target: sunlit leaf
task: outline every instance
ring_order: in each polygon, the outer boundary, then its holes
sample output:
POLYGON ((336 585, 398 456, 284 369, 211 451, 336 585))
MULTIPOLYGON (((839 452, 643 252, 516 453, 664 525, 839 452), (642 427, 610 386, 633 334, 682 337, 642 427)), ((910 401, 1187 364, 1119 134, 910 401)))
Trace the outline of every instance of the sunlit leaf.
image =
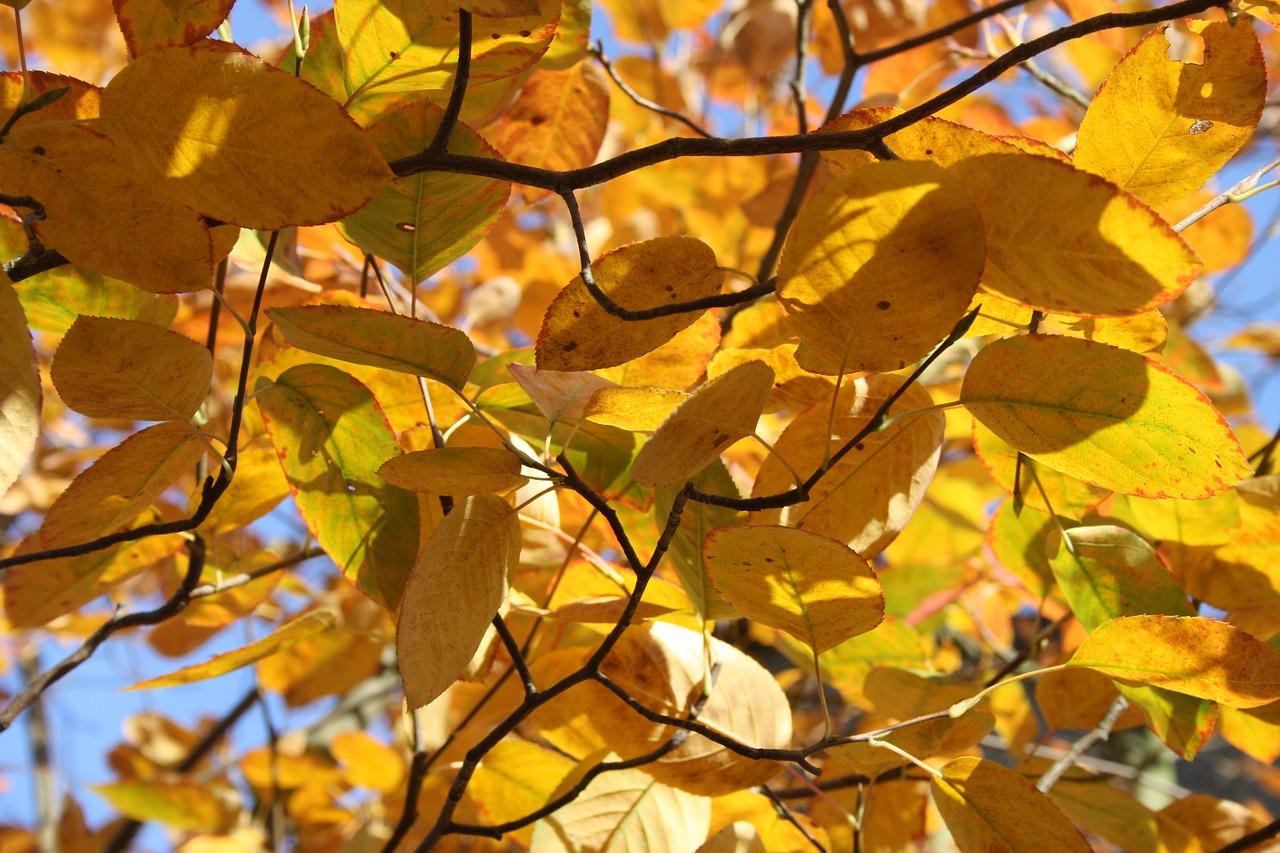
POLYGON ((5 192, 32 195, 44 204, 47 216, 36 228, 45 244, 75 263, 154 293, 173 293, 207 288, 214 270, 209 228, 196 212, 160 194, 155 184, 145 181, 132 170, 129 157, 110 141, 87 127, 66 123, 36 125, 19 133, 11 133, 0 148, 0 169, 5 175, 5 192))
POLYGON ((589 373, 540 370, 524 365, 512 364, 507 367, 509 372, 545 417, 552 423, 563 420, 579 420, 585 416, 587 405, 597 391, 615 386, 607 380, 589 373))
MULTIPOLYGON (((449 87, 457 64, 459 29, 456 5, 445 0, 379 2, 375 0, 340 0, 335 5, 336 28, 346 61, 345 72, 348 101, 377 92, 437 90, 449 87)), ((545 53, 552 40, 560 12, 560 0, 536 0, 537 14, 498 18, 474 17, 471 53, 470 82, 478 83, 513 75, 533 65, 545 53)))
POLYGON ((268 314, 291 343, 302 349, 332 358, 434 379, 460 390, 475 364, 475 350, 466 335, 455 329, 415 318, 359 307, 339 305, 315 305, 269 309, 268 314))
POLYGON ((80 316, 68 331, 58 349, 51 375, 60 397, 70 408, 90 417, 147 420, 173 420, 190 418, 208 395, 214 365, 209 350, 185 336, 142 321, 80 316))
MULTIPOLYGON (((741 523, 746 518, 739 511, 695 501, 687 501, 667 555, 683 588, 699 614, 708 619, 734 618, 737 614, 723 600, 716 591, 707 572, 703 543, 707 535, 714 529, 741 523)), ((729 497, 739 497, 738 491, 723 462, 714 461, 690 481, 700 490, 729 497)), ((655 521, 664 525, 670 514, 678 487, 668 486, 656 490, 653 512, 655 521)))
POLYGON ((631 469, 632 476, 637 482, 650 486, 672 485, 691 477, 715 459, 728 446, 753 432, 773 381, 773 371, 762 362, 748 362, 704 384, 688 397, 655 432, 637 455, 631 469))
POLYGON ((637 388, 608 385, 600 388, 591 395, 583 411, 583 416, 594 422, 636 432, 651 432, 657 429, 689 395, 682 392, 661 388, 637 388))
MULTIPOLYGON (((1087 731, 1097 726, 1120 695, 1115 683, 1102 674, 1088 669, 1071 668, 1047 673, 1035 681, 1035 696, 1038 709, 1051 730, 1075 729, 1087 731)), ((1130 707, 1123 712, 1113 727, 1114 732, 1142 724, 1142 716, 1137 708, 1130 707)))
POLYGON ((230 13, 234 0, 113 0, 113 7, 130 53, 135 56, 145 50, 161 47, 188 45, 198 41, 213 32, 230 13))
MULTIPOLYGON (((504 740, 494 745, 477 767, 468 792, 488 825, 495 825, 522 818, 545 805, 560 785, 576 768, 573 761, 557 752, 531 742, 518 740, 504 740)), ((516 831, 526 844, 531 840, 532 827, 516 831)))
POLYGON ((138 821, 153 821, 181 830, 215 832, 226 832, 236 824, 240 805, 234 800, 224 799, 229 792, 221 785, 216 786, 205 783, 156 779, 148 780, 125 781, 95 786, 91 789, 104 798, 119 813, 138 821))
POLYGON ((874 629, 884 617, 884 603, 877 578, 870 565, 842 543, 808 532, 785 527, 746 525, 714 530, 708 535, 704 548, 707 570, 719 594, 744 616, 789 633, 820 653, 850 638, 874 629))
MULTIPOLYGON (((785 524, 846 542, 855 552, 869 559, 883 551, 904 527, 920 503, 937 466, 943 438, 944 415, 935 411, 907 417, 869 435, 834 465, 809 492, 809 500, 778 510, 752 512, 750 522, 785 524)), ((831 400, 820 401, 797 416, 774 444, 774 449, 761 466, 752 491, 753 498, 776 494, 794 486, 793 477, 781 460, 786 460, 803 478, 823 464, 828 438, 834 452, 866 426, 877 409, 903 382, 899 377, 872 376, 845 383, 836 401, 833 420, 831 400)), ((929 407, 933 402, 923 389, 916 385, 907 390, 889 413, 894 414, 929 407)))
POLYGON ((1124 683, 1160 687, 1217 702, 1233 708, 1255 708, 1280 699, 1280 654, 1251 635, 1231 625, 1208 618, 1147 615, 1116 618, 1096 628, 1077 649, 1068 665, 1092 668, 1124 683))
POLYGON ((1067 815, 1081 827, 1132 853, 1199 853, 1203 850, 1191 832, 1176 821, 1158 812, 1154 812, 1129 794, 1110 785, 1098 785, 1093 779, 1079 780, 1064 778, 1056 782, 1050 793, 1051 800, 1067 815))
MULTIPOLYGON (((1019 150, 1012 143, 980 130, 935 116, 928 117, 886 137, 885 144, 900 158, 906 160, 926 160, 946 168, 966 158, 990 153, 1015 153, 1019 150)), ((855 109, 822 126, 817 132, 838 132, 859 130, 876 125, 903 112, 897 107, 872 107, 855 109)), ((875 162, 874 156, 864 150, 822 151, 821 157, 829 169, 838 174, 875 162)))
POLYGON ((334 221, 360 207, 392 179, 391 172, 370 138, 331 100, 291 74, 271 66, 229 44, 207 41, 190 46, 146 51, 115 76, 103 93, 101 126, 122 151, 131 168, 171 199, 219 221, 264 230, 334 221))
POLYGON ((1037 310, 1076 315, 1101 316, 1132 315, 1163 305, 1182 293, 1196 277, 1200 264, 1191 251, 1171 227, 1155 212, 1110 183, 1059 161, 1021 153, 984 155, 962 161, 948 170, 972 197, 982 215, 986 238, 986 264, 982 276, 982 289, 1037 310), (1087 284, 1105 280, 1105 288, 1087 284), (1056 199, 1053 205, 1044 204, 1046 198, 1056 199))
POLYGON ((386 461, 400 452, 387 421, 367 388, 347 374, 326 365, 307 364, 290 367, 256 398, 300 513, 320 546, 362 591, 394 613, 418 550, 418 510, 415 495, 385 482, 375 471, 386 461))
MULTIPOLYGON (((700 317, 702 313, 696 311, 629 323, 607 313, 592 296, 579 275, 565 287, 549 307, 536 346, 538 368, 565 371, 598 369, 622 364, 654 350, 700 317)), ((623 247, 592 261, 592 273, 599 290, 623 308, 635 311, 706 297, 719 293, 725 273, 718 268, 714 253, 705 243, 690 237, 663 237, 623 247)))
POLYGON ((1156 207, 1176 201, 1206 183, 1251 137, 1261 115, 1266 88, 1266 72, 1258 42, 1248 19, 1238 18, 1230 22, 1192 22, 1188 25, 1205 40, 1203 63, 1184 62, 1169 56, 1170 46, 1163 27, 1149 34, 1116 66, 1091 103, 1080 129, 1074 163, 1080 168, 1103 176, 1156 207))
POLYGON ((76 545, 116 531, 153 505, 162 494, 183 476, 193 471, 196 463, 206 452, 207 446, 187 423, 166 421, 130 436, 107 452, 81 473, 50 507, 40 528, 41 541, 46 548, 76 545))
POLYGON ((411 709, 427 705, 454 682, 472 658, 508 593, 508 574, 516 568, 520 552, 520 525, 516 514, 506 502, 493 495, 479 493, 455 505, 423 549, 409 579, 399 613, 397 636, 398 659, 407 701, 411 709))
POLYGON ((1030 335, 996 341, 977 354, 965 377, 961 398, 970 412, 997 435, 1032 458, 1087 483, 1140 497, 1204 498, 1233 485, 1251 472, 1238 441, 1203 393, 1144 356, 1103 345, 1059 336, 1030 335))
POLYGON ((949 762, 930 783, 934 801, 959 850, 963 853, 1065 853, 1088 853, 1092 848, 1058 808, 1023 775, 993 762, 973 757, 962 757, 949 762))
MULTIPOLYGON (((972 711, 958 719, 943 718, 931 720, 891 731, 882 738, 885 742, 891 743, 913 756, 922 759, 951 755, 970 749, 991 733, 995 718, 987 712, 972 711)), ((824 773, 831 773, 834 779, 849 774, 861 774, 874 778, 890 770, 911 763, 899 754, 874 744, 863 741, 833 747, 828 750, 828 760, 824 767, 824 773)))
POLYGON ((786 243, 778 272, 778 297, 787 311, 788 324, 804 345, 796 355, 802 367, 821 374, 896 370, 926 355, 964 315, 981 275, 983 260, 982 220, 963 188, 938 166, 921 162, 886 162, 866 166, 830 182, 802 209, 786 243))
POLYGON ((1019 461, 1019 452, 975 418, 972 433, 974 450, 994 480, 1011 495, 1017 487, 1023 504, 1046 513, 1052 512, 1079 520, 1108 495, 1108 490, 1081 481, 1037 462, 1025 455, 1019 461), (1015 482, 1016 472, 1020 478, 1015 482))
MULTIPOLYGON (((378 192, 364 207, 339 222, 342 233, 359 247, 398 266, 413 283, 421 282, 471 249, 491 229, 507 202, 511 187, 507 182, 473 176, 426 172, 398 179, 378 192)), ((423 100, 393 111, 369 128, 369 137, 388 161, 419 152, 432 142, 444 110, 423 100)), ((467 125, 460 123, 452 128, 448 149, 449 153, 496 158, 496 151, 467 125)))
POLYGON ((40 430, 40 416, 42 393, 35 352, 23 309, 6 275, 0 274, 0 496, 18 479, 35 446, 40 430))
POLYGON ((518 488, 529 481, 520 474, 521 465, 519 458, 505 448, 446 447, 412 452, 391 458, 378 469, 378 474, 391 484, 414 491, 460 497, 484 492, 503 493, 518 488))
POLYGON ((342 765, 342 775, 348 784, 390 794, 399 791, 405 780, 406 767, 399 751, 361 731, 345 731, 335 735, 330 745, 332 754, 342 765))
POLYGON ((269 634, 243 647, 217 655, 205 662, 188 666, 166 675, 140 682, 126 689, 134 690, 176 686, 211 679, 250 665, 266 657, 286 651, 298 643, 330 629, 335 625, 336 617, 332 610, 318 609, 309 612, 283 625, 269 634))

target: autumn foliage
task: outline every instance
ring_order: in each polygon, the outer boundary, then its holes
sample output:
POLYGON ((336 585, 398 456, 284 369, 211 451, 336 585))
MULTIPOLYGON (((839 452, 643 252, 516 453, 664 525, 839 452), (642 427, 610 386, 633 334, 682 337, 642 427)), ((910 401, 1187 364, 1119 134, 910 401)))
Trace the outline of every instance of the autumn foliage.
MULTIPOLYGON (((7 788, 36 784, 36 813, 0 833, 0 849, 127 850, 144 830, 185 852, 260 850, 802 851, 1211 851, 1256 849, 1280 833, 1261 799, 1280 782, 1280 474, 1272 474, 1276 447, 1241 380, 1204 350, 1224 286, 1260 246, 1244 201, 1269 187, 1268 79, 1280 74, 1280 7, 1269 0, 1061 1, 643 0, 338 0, 330 11, 269 7, 284 35, 269 44, 235 44, 229 0, 7 0, 0 81, 0 514, 3 609, 1 737, 58 742, 44 712, 101 644, 146 644, 173 666, 113 688, 152 691, 154 711, 130 721, 101 785, 65 793, 43 782, 48 757, 0 776, 7 788), (1190 761, 1219 735, 1254 786, 1238 803, 1206 790, 1145 788, 1147 768, 1088 752, 1124 730, 1142 731, 1163 758, 1190 761), (251 691, 191 726, 163 713, 182 685, 251 670, 251 691), (313 727, 235 740, 256 706, 316 709, 313 727)), ((1275 326, 1229 327, 1233 347, 1280 354, 1275 326)))

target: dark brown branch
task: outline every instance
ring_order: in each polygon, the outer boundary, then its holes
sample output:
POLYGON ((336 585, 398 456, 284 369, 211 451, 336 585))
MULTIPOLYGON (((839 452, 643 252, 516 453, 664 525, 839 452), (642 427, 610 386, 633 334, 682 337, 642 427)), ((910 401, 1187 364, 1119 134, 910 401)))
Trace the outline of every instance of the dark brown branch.
POLYGON ((189 602, 191 592, 198 584, 204 564, 205 550, 204 540, 197 536, 188 543, 188 568, 182 583, 170 598, 153 610, 112 617, 92 633, 77 650, 29 683, 0 713, 0 733, 8 729, 19 714, 41 696, 49 687, 84 663, 105 640, 115 633, 132 628, 158 624, 178 614, 189 602))
POLYGON ((941 94, 878 125, 853 131, 738 139, 673 138, 629 152, 591 166, 561 172, 468 155, 419 153, 390 162, 391 168, 400 178, 426 171, 440 171, 483 176, 538 187, 560 194, 606 182, 636 170, 678 157, 736 157, 851 149, 874 150, 875 143, 932 115, 986 85, 1011 68, 1054 47, 1092 33, 1110 29, 1150 25, 1201 13, 1207 9, 1226 6, 1225 0, 1184 0, 1167 6, 1130 13, 1107 13, 1076 23, 1019 45, 941 94))
POLYGON ((713 134, 691 119, 676 111, 665 107, 642 96, 620 78, 616 70, 604 54, 602 41, 597 40, 596 44, 589 50, 589 54, 598 61, 616 86, 630 99, 639 106, 683 124, 696 133, 705 138, 715 138, 713 134))
POLYGON ((519 644, 500 614, 495 614, 492 623, 498 635, 512 660, 512 666, 519 675, 527 697, 537 695, 537 688, 530 672, 519 644))
POLYGON ((432 141, 423 154, 438 155, 446 153, 451 136, 459 118, 464 101, 470 72, 472 43, 472 14, 465 9, 459 9, 459 51, 450 98, 432 141))
POLYGON ((1218 849, 1213 853, 1243 853, 1264 842, 1280 835, 1280 818, 1265 826, 1237 840, 1218 849))
POLYGON ((790 808, 766 785, 761 788, 765 796, 770 800, 778 814, 795 827, 805 838, 813 848, 821 853, 828 853, 827 849, 797 818, 790 808))

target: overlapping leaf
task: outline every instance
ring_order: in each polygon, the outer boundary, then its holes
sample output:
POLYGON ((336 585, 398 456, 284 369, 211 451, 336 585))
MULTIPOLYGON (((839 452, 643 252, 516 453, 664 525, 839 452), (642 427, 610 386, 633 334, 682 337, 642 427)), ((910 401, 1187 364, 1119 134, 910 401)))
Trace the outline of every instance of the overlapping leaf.
POLYGON ((52 370, 53 381, 60 397, 69 407, 89 417, 146 420, 190 419, 208 394, 214 365, 208 349, 182 335, 143 321, 81 316, 72 325, 59 346, 52 370))
POLYGON ((397 636, 398 661, 408 703, 411 709, 427 705, 455 681, 471 661, 508 593, 508 574, 516 568, 520 552, 520 526, 515 512, 505 501, 493 495, 479 493, 455 505, 424 547, 409 579, 399 613, 397 636))
POLYGON ((631 469, 632 477, 641 484, 651 486, 671 485, 692 477, 734 442, 753 433, 774 379, 772 370, 762 362, 747 362, 704 384, 688 397, 655 432, 637 455, 631 469))
POLYGON ((188 45, 198 41, 213 32, 230 13, 234 0, 113 0, 113 7, 130 53, 135 56, 145 50, 161 47, 188 45))
POLYGON ((927 354, 964 315, 981 275, 984 255, 982 221, 964 189, 937 165, 923 162, 884 162, 863 167, 830 182, 801 211, 786 243, 778 272, 778 298, 787 310, 788 324, 804 344, 796 355, 802 368, 819 373, 897 370, 927 354))
MULTIPOLYGON (((702 312, 695 311, 635 322, 626 322, 608 313, 593 297, 579 275, 564 288, 549 307, 535 348, 538 368, 565 371, 588 370, 621 365, 656 349, 699 318, 702 312)), ((715 254, 705 243, 690 237, 664 237, 622 247, 595 260, 591 265, 595 283, 606 296, 623 308, 635 311, 711 296, 719 292, 725 275, 717 266, 715 254)))
POLYGON ((349 362, 435 379, 457 390, 462 388, 475 364, 475 350, 467 336, 458 330, 423 320, 360 307, 341 305, 315 305, 269 309, 268 314, 290 342, 301 349, 349 362))
POLYGON ((746 525, 712 530, 704 545, 707 572, 720 595, 744 616, 789 633, 817 652, 826 651, 846 640, 874 629, 884 617, 884 602, 876 575, 869 564, 841 542, 789 527, 746 525))
POLYGON ((971 364, 962 388, 961 401, 986 427, 1020 451, 1049 466, 1084 481, 1119 492, 1146 497, 1204 498, 1233 485, 1251 472, 1242 450, 1227 424, 1201 392, 1144 356, 1100 344, 1060 336, 1030 335, 996 341, 981 351, 971 364))
POLYGON ((484 492, 501 493, 518 488, 528 481, 521 473, 521 462, 515 455, 504 448, 452 447, 411 452, 391 458, 378 469, 378 474, 391 484, 414 491, 453 496, 465 496, 484 492))
MULTIPOLYGON (((490 230, 505 206, 511 189, 507 182, 466 175, 426 172, 398 179, 380 191, 363 208, 342 220, 339 226, 344 235, 361 248, 398 266, 413 283, 421 282, 468 251, 490 230)), ((369 137, 388 161, 424 150, 433 140, 444 111, 430 102, 420 101, 393 111, 369 128, 369 137)), ((497 158, 496 151, 468 126, 458 122, 450 133, 448 153, 497 158)))
POLYGON ((332 222, 358 209, 391 180, 392 174, 372 140, 332 100, 285 71, 273 67, 231 45, 206 41, 194 45, 146 51, 114 78, 103 93, 101 125, 123 153, 130 167, 169 199, 219 221, 264 230, 332 222))
POLYGON ((289 368, 256 397, 297 506, 313 536, 349 579, 374 600, 393 612, 397 607, 418 551, 418 509, 415 495, 385 482, 376 472, 383 463, 400 452, 396 439, 369 390, 355 379, 328 365, 304 364, 289 368))
POLYGON ((41 387, 34 348, 22 306, 7 276, 0 274, 0 496, 18 479, 34 447, 40 431, 41 387))
POLYGON ((1199 261, 1172 228, 1155 212, 1110 183, 1061 162, 1038 156, 1018 153, 982 155, 961 161, 948 170, 973 198, 985 224, 986 264, 982 276, 982 289, 1037 310, 1075 315, 1110 316, 1138 314, 1169 302, 1189 287, 1199 270, 1199 261))
POLYGON ((1258 41, 1247 19, 1239 18, 1229 22, 1192 22, 1189 27, 1204 39, 1204 62, 1186 62, 1171 58, 1164 28, 1153 31, 1135 46, 1114 69, 1093 100, 1080 127, 1075 160, 1077 167, 1105 177, 1155 207, 1181 199, 1208 181, 1249 139, 1261 116, 1266 89, 1266 72, 1258 41))

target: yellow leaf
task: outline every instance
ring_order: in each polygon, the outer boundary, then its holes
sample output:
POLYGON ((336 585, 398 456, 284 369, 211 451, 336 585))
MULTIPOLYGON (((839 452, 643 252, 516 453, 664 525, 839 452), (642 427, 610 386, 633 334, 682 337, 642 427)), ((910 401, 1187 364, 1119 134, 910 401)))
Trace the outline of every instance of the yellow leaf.
POLYGON ((0 496, 20 477, 40 433, 40 413, 42 402, 41 386, 32 339, 23 309, 7 275, 0 274, 0 496))
POLYGON ((624 386, 643 386, 687 390, 700 382, 720 342, 721 324, 715 312, 705 312, 664 344, 649 352, 619 366, 593 371, 598 375, 624 386))
MULTIPOLYGON (((972 748, 991 733, 996 719, 988 712, 972 711, 958 719, 940 718, 897 729, 886 734, 881 740, 893 744, 916 758, 925 759, 962 753, 972 748)), ((874 778, 892 769, 908 764, 908 760, 895 752, 867 742, 855 742, 830 748, 827 752, 828 760, 824 765, 824 774, 836 778, 850 774, 862 774, 874 778)))
POLYGON ((209 350, 181 334, 145 322, 80 315, 59 344, 51 373, 57 392, 67 406, 89 417, 159 421, 189 419, 208 395, 214 364, 209 350))
MULTIPOLYGON (((1191 794, 1174 801, 1160 811, 1160 815, 1193 832, 1201 841, 1205 850, 1216 851, 1250 834, 1263 830, 1268 821, 1248 806, 1204 794, 1191 794)), ((1262 849, 1268 853, 1274 853, 1274 843, 1262 849)))
POLYGON ((1079 832, 1046 795, 1041 793, 1021 774, 990 761, 972 757, 962 757, 949 762, 931 782, 931 790, 936 804, 961 853, 1088 853, 1092 849, 1079 832))
POLYGON ((309 785, 338 785, 341 781, 341 776, 330 761, 312 753, 293 755, 268 747, 261 747, 244 754, 239 763, 241 771, 249 785, 260 791, 280 790, 289 791, 309 785))
POLYGON ((625 769, 598 775, 574 801, 535 824, 529 853, 567 853, 590 850, 606 853, 642 853, 646 851, 693 850, 705 839, 710 827, 711 801, 659 783, 641 769, 625 769))
POLYGON ((903 161, 878 163, 858 169, 827 184, 802 209, 786 243, 778 271, 778 298, 786 309, 789 327, 802 341, 797 360, 807 370, 821 373, 876 372, 896 370, 926 355, 964 315, 981 275, 983 262, 982 220, 963 188, 935 164, 903 161))
POLYGON ((1010 573, 1034 596, 1042 599, 1056 584, 1046 554, 1048 538, 1057 532, 1057 528, 1047 514, 1023 508, 1022 512, 1014 513, 1012 500, 1003 500, 991 520, 987 536, 987 544, 997 564, 1010 573))
POLYGON ((438 380, 457 390, 462 388, 475 364, 475 350, 468 337, 456 329, 419 319, 366 308, 342 305, 313 305, 288 308, 268 309, 268 314, 291 343, 302 349, 332 358, 438 380))
POLYGON ((538 0, 457 0, 457 5, 474 15, 490 17, 511 17, 533 15, 538 13, 538 0))
POLYGON ((1080 826, 1130 853, 1207 853, 1193 835, 1176 821, 1160 813, 1155 813, 1126 792, 1111 785, 1099 784, 1096 779, 1078 780, 1064 778, 1056 782, 1050 793, 1052 801, 1080 826))
POLYGON ((732 443, 753 433, 773 382, 773 371, 762 362, 747 362, 702 385, 689 396, 653 434, 632 463, 631 473, 636 482, 652 487, 679 483, 696 474, 732 443))
POLYGON ((659 388, 642 388, 620 387, 609 385, 600 388, 592 394, 583 411, 583 417, 594 422, 611 426, 634 432, 653 432, 689 397, 684 392, 659 388))
POLYGON ((235 826, 240 810, 240 804, 233 791, 224 784, 213 785, 193 782, 153 780, 149 781, 130 781, 94 786, 90 789, 108 801, 114 809, 127 817, 140 821, 153 821, 181 830, 194 831, 225 832, 235 826))
MULTIPOLYGON (((698 319, 704 312, 694 311, 635 322, 627 322, 606 312, 591 295, 579 275, 564 288, 548 308, 536 346, 536 358, 539 369, 570 371, 617 366, 649 353, 698 319)), ((707 245, 691 237, 664 237, 622 247, 593 261, 592 274, 600 290, 622 308, 637 311, 719 294, 725 274, 717 265, 715 254, 707 245)))
MULTIPOLYGON (((459 32, 457 5, 447 0, 398 0, 388 3, 377 0, 341 0, 335 4, 336 29, 343 49, 348 102, 376 93, 447 89, 453 78, 457 60, 459 32)), ((469 82, 480 83, 514 75, 531 66, 546 52, 554 37, 561 7, 560 0, 536 0, 536 14, 507 17, 474 17, 469 82)))
MULTIPOLYGON (((413 283, 421 282, 471 249, 494 226, 510 195, 510 183, 480 177, 434 172, 425 172, 398 179, 377 193, 364 207, 342 220, 338 226, 343 235, 361 248, 398 266, 413 283)), ((444 110, 426 101, 419 101, 389 113, 369 128, 369 135, 387 161, 414 154, 431 145, 444 110)), ((458 122, 451 131, 448 153, 499 159, 496 151, 467 125, 458 122)))
POLYGON ((1251 473, 1242 449, 1225 421, 1202 393, 1163 367, 1141 355, 1099 344, 1058 336, 1030 335, 996 341, 984 348, 972 362, 965 377, 961 399, 971 413, 1001 438, 1035 460, 1093 485, 1143 497, 1200 499, 1230 487, 1251 473))
MULTIPOLYGON (((681 585, 699 615, 707 619, 724 619, 737 618, 738 614, 721 599, 706 572, 703 544, 707 534, 713 529, 742 523, 747 518, 743 512, 697 501, 687 501, 684 506, 681 524, 677 529, 668 549, 667 558, 673 566, 681 585)), ((712 494, 739 497, 739 491, 723 462, 716 460, 691 480, 695 487, 712 494)), ((653 511, 654 521, 664 525, 670 515, 679 486, 669 486, 656 489, 653 511)))
POLYGON ((155 183, 144 180, 130 165, 130 158, 112 142, 87 127, 52 122, 9 133, 0 149, 0 169, 5 175, 5 192, 30 195, 44 203, 47 217, 36 226, 45 245, 60 252, 72 262, 154 293, 173 293, 203 289, 209 285, 214 267, 209 228, 196 212, 164 196, 155 183))
POLYGON ((1248 141, 1259 121, 1266 92, 1266 71, 1257 38, 1247 17, 1229 22, 1189 22, 1190 29, 1204 39, 1204 60, 1200 65, 1170 58, 1165 27, 1151 32, 1116 66, 1091 103, 1080 128, 1075 156, 1076 167, 1102 176, 1157 208, 1182 198, 1208 181, 1248 141))
POLYGON ((359 589, 392 612, 397 608, 418 546, 418 502, 415 495, 385 482, 375 471, 387 460, 400 454, 399 447, 382 411, 366 387, 338 369, 321 364, 302 364, 289 368, 256 396, 265 424, 302 517, 318 543, 359 589))
POLYGON ((1141 353, 1158 353, 1164 348, 1169 336, 1169 326, 1160 310, 1153 309, 1125 317, 1077 317, 1065 315, 1047 314, 1040 327, 1040 331, 1058 331, 1066 335, 1107 344, 1141 353))
POLYGON ((361 731, 346 731, 337 733, 329 745, 335 759, 343 765, 342 774, 347 783, 353 786, 367 788, 386 794, 392 794, 400 790, 405 778, 405 763, 398 751, 361 731))
MULTIPOLYGON (((1254 225, 1248 206, 1233 203, 1224 205, 1212 211, 1181 232, 1183 238, 1204 264, 1204 273, 1220 272, 1242 262, 1249 256, 1254 240, 1254 225)), ((1178 223, 1215 198, 1217 193, 1201 189, 1182 199, 1161 208, 1161 215, 1171 223, 1178 223)))
POLYGON ((1199 271, 1199 262, 1179 235, 1154 211, 1110 183, 1059 161, 1022 153, 984 155, 962 161, 948 170, 968 192, 981 212, 986 234, 986 265, 982 275, 982 289, 1036 310, 1083 316, 1120 316, 1140 313, 1170 302, 1190 285, 1199 271))
POLYGON ((1206 499, 1194 501, 1182 500, 1150 500, 1118 495, 1112 505, 1111 514, 1129 524, 1153 541, 1161 540, 1180 543, 1185 546, 1206 546, 1227 544, 1239 536, 1241 525, 1241 503, 1236 492, 1228 490, 1206 499))
POLYGON ((529 480, 520 474, 521 464, 518 458, 506 448, 447 447, 413 452, 391 458, 378 469, 378 474, 389 483, 413 491, 461 497, 486 492, 500 494, 522 487, 529 480))
POLYGON ((156 49, 143 53, 114 78, 103 92, 101 126, 122 151, 131 168, 170 199, 222 222, 263 230, 336 221, 362 206, 393 177, 373 142, 336 103, 296 77, 226 43, 206 41, 191 46, 156 49))
POLYGON ((1208 618, 1147 615, 1116 618, 1097 627, 1077 649, 1068 665, 1094 669, 1124 683, 1158 687, 1240 708, 1256 708, 1280 699, 1280 654, 1251 635, 1231 625, 1208 618))
MULTIPOLYGON (((884 138, 885 144, 901 159, 930 161, 942 167, 948 167, 966 158, 991 153, 1015 153, 1019 149, 1011 142, 968 126, 934 116, 929 116, 884 138)), ((820 127, 817 132, 839 132, 866 129, 902 113, 902 109, 894 107, 857 108, 820 127)), ((864 150, 821 151, 822 160, 834 174, 844 174, 856 168, 876 162, 874 156, 864 150)))
MULTIPOLYGON (((1120 694, 1113 681, 1100 673, 1086 669, 1067 669, 1047 673, 1036 680, 1035 688, 1036 703, 1048 727, 1054 731, 1068 729, 1089 730, 1097 726, 1120 694)), ((1142 717, 1137 708, 1130 707, 1124 711, 1113 727, 1116 732, 1142 724, 1142 717)))
POLYGON ((107 452, 76 478, 51 506, 40 529, 41 542, 47 548, 77 545, 116 531, 153 505, 163 493, 183 476, 189 474, 207 447, 190 426, 182 422, 164 422, 132 435, 107 452))
MULTIPOLYGON (((562 171, 588 166, 594 161, 603 141, 609 117, 610 80, 595 60, 584 59, 565 71, 535 70, 515 101, 499 121, 493 137, 494 144, 510 162, 562 171)), ((527 200, 534 200, 546 196, 550 191, 523 187, 522 193, 527 200)))
MULTIPOLYGON (((468 791, 485 823, 494 825, 521 818, 546 805, 561 784, 575 770, 575 762, 557 752, 527 741, 505 740, 494 745, 477 766, 468 791)), ((532 836, 532 826, 514 832, 527 846, 532 836)))
POLYGON ((202 663, 188 666, 171 673, 135 684, 126 690, 150 689, 188 684, 212 679, 252 664, 267 657, 287 650, 301 642, 331 629, 337 623, 334 611, 323 608, 310 611, 299 617, 288 622, 266 636, 238 649, 217 655, 202 663))
POLYGON ((766 407, 766 411, 788 410, 801 411, 822 400, 829 401, 836 384, 835 377, 809 372, 800 367, 796 357, 798 347, 793 343, 785 343, 772 348, 722 349, 716 353, 707 369, 707 378, 713 378, 741 363, 752 360, 765 361, 775 372, 775 384, 766 407))
POLYGON ((410 708, 424 707, 453 684, 468 665, 508 593, 508 573, 515 570, 520 554, 520 526, 515 512, 500 497, 481 493, 455 505, 423 549, 406 586, 399 614, 397 634, 398 661, 410 708))
POLYGON ((214 31, 227 17, 235 0, 115 0, 114 5, 118 23, 132 57, 145 50, 161 47, 188 45, 200 40, 214 31))
POLYGON ((506 368, 519 386, 525 391, 541 413, 552 423, 564 420, 579 420, 584 417, 587 405, 596 391, 614 386, 612 382, 589 373, 541 370, 525 365, 512 363, 506 368))
POLYGON ((1006 492, 1013 494, 1016 484, 1025 505, 1045 513, 1053 513, 1075 519, 1081 519, 1109 495, 1108 490, 1091 485, 1024 456, 1019 464, 1017 450, 976 419, 973 423, 972 437, 974 450, 991 476, 1006 492), (1021 464, 1020 480, 1015 484, 1015 474, 1019 469, 1021 464))
POLYGON ((752 824, 746 821, 736 821, 713 834, 695 853, 768 853, 759 833, 752 824))
MULTIPOLYGON (((76 78, 33 69, 26 72, 30 87, 29 97, 33 98, 56 89, 65 88, 69 90, 49 104, 20 118, 14 125, 15 129, 52 121, 70 121, 98 117, 100 89, 76 78)), ((28 95, 22 73, 18 71, 0 72, 0 115, 9 116, 28 95)))
POLYGON ((746 617, 789 633, 820 653, 854 636, 868 632, 877 626, 884 617, 884 602, 876 576, 870 565, 842 543, 808 532, 785 527, 747 525, 714 530, 708 536, 704 547, 707 570, 720 596, 746 617))

